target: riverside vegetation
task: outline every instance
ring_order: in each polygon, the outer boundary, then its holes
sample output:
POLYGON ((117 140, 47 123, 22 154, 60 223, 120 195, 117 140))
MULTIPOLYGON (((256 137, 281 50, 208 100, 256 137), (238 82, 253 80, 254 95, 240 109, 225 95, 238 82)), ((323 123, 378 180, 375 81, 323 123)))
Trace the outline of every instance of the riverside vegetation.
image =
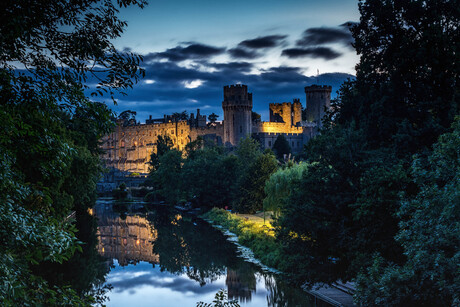
POLYGON ((112 113, 107 106, 99 101, 104 93, 113 99, 115 94, 130 88, 143 73, 139 68, 141 58, 134 54, 118 52, 110 41, 121 35, 126 23, 117 18, 118 8, 133 5, 144 6, 144 1, 130 0, 109 1, 89 0, 20 1, 6 0, 0 3, 0 150, 0 301, 2 306, 83 306, 103 303, 105 290, 103 286, 106 267, 101 263, 96 250, 95 220, 86 213, 93 205, 96 198, 95 188, 102 169, 99 158, 98 140, 113 128, 112 113), (89 88, 87 84, 98 84, 96 88, 89 88), (74 272, 81 273, 73 277, 74 272), (71 218, 74 211, 76 218, 71 218))

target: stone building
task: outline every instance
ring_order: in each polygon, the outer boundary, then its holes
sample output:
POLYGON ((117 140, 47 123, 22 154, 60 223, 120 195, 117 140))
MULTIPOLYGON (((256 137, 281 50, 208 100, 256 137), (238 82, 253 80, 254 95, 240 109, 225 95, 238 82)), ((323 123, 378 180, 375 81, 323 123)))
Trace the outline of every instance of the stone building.
POLYGON ((306 99, 306 120, 302 121, 302 106, 299 99, 294 99, 293 102, 273 103, 269 104, 270 118, 269 122, 252 122, 252 110, 253 104, 252 93, 248 92, 247 85, 236 85, 224 86, 224 95, 222 105, 225 119, 221 122, 207 123, 205 115, 200 114, 199 108, 196 115, 192 113, 187 120, 180 120, 168 115, 158 119, 149 118, 144 125, 133 121, 126 123, 119 121, 114 131, 102 139, 103 158, 107 167, 140 174, 148 172, 148 162, 152 153, 156 151, 156 143, 159 136, 169 136, 177 149, 183 150, 188 143, 195 140, 199 137, 227 146, 236 146, 241 138, 251 136, 258 140, 263 148, 272 148, 277 137, 281 134, 285 136, 290 145, 293 152, 300 152, 309 139, 315 136, 322 125, 321 120, 325 113, 325 109, 330 107, 331 86, 314 85, 305 87, 306 99))

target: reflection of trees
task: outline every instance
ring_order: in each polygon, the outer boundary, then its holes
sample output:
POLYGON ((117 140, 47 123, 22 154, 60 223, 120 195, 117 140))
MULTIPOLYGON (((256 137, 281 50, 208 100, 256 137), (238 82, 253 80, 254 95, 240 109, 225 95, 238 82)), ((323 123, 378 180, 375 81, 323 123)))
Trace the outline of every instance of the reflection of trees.
POLYGON ((228 299, 237 299, 241 302, 251 301, 252 293, 256 291, 256 280, 255 273, 253 269, 251 264, 246 262, 242 262, 240 266, 236 269, 227 269, 227 274, 226 283, 228 290, 228 299))
POLYGON ((95 296, 97 300, 101 303, 105 300, 105 294, 109 286, 104 286, 106 274, 110 271, 110 265, 107 260, 98 254, 97 249, 98 240, 96 234, 97 225, 96 219, 85 211, 81 212, 77 211, 76 220, 76 226, 78 230, 76 234, 78 240, 83 242, 82 248, 82 252, 76 252, 68 261, 61 264, 53 263, 46 263, 34 269, 47 276, 46 279, 49 280, 51 285, 65 286, 70 285, 80 295, 90 294, 95 296))
POLYGON ((315 305, 314 298, 310 296, 299 288, 282 281, 280 277, 275 275, 265 273, 261 273, 264 278, 265 282, 265 286, 268 292, 267 299, 267 304, 269 307, 274 306, 272 307, 295 306, 303 306, 307 307, 312 306, 319 306, 315 305))
POLYGON ((199 220, 193 220, 189 217, 185 217, 165 210, 156 210, 153 214, 149 215, 149 219, 153 224, 157 231, 158 235, 153 247, 153 252, 159 255, 160 265, 161 270, 166 270, 175 274, 187 274, 188 277, 198 282, 202 285, 213 282, 218 278, 225 275, 227 267, 237 267, 243 261, 236 257, 236 249, 232 244, 224 240, 222 234, 207 224, 199 220), (205 233, 206 238, 202 238, 205 233))

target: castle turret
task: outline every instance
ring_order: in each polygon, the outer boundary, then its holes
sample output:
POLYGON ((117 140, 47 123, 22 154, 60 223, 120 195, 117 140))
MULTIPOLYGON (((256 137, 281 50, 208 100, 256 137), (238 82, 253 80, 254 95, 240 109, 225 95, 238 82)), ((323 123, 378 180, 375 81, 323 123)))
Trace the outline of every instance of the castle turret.
POLYGON ((306 120, 310 122, 316 123, 318 127, 322 127, 322 119, 325 114, 325 107, 326 109, 330 108, 330 100, 332 87, 330 86, 313 85, 305 87, 306 99, 306 120))
POLYGON ((227 145, 237 145, 240 139, 252 134, 252 126, 251 119, 253 102, 252 104, 252 93, 247 93, 247 85, 239 85, 224 86, 224 101, 222 102, 222 106, 224 113, 224 143, 227 145))
POLYGON ((301 117, 302 107, 300 100, 301 99, 294 99, 292 105, 292 125, 297 126, 298 124, 299 126, 302 119, 301 117))

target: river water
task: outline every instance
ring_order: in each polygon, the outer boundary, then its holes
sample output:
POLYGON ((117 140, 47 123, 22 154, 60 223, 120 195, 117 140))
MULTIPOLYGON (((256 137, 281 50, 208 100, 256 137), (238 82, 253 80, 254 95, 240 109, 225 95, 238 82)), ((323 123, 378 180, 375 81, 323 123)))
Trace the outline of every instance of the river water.
POLYGON ((226 290, 230 299, 237 299, 241 306, 327 306, 323 303, 315 302, 314 298, 301 290, 286 284, 278 274, 268 271, 244 257, 235 244, 229 241, 227 237, 207 223, 194 216, 181 214, 166 208, 160 208, 148 213, 142 210, 142 206, 132 206, 128 213, 108 201, 98 201, 94 211, 97 220, 98 253, 105 258, 110 267, 105 282, 113 288, 106 294, 108 297, 107 306, 181 306, 195 306, 198 301, 212 302, 216 293, 221 289, 226 290))

